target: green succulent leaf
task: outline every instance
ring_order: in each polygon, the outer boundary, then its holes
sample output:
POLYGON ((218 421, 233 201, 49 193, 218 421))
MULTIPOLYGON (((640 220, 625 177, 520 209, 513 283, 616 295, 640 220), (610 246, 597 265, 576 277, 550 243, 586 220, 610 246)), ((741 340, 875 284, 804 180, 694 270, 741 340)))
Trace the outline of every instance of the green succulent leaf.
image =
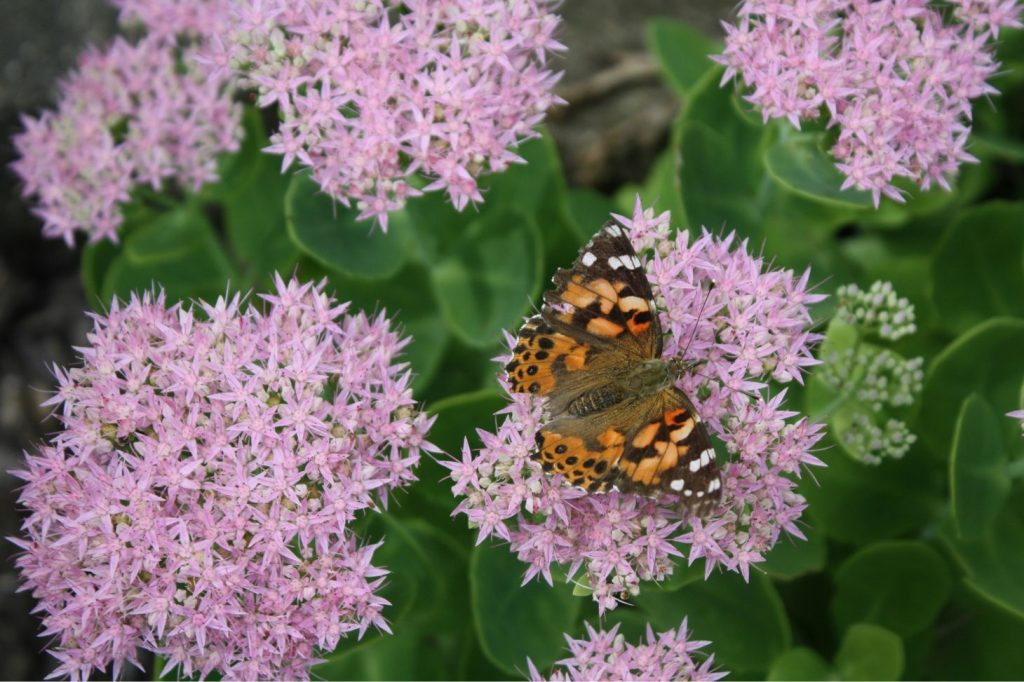
POLYGON ((783 532, 779 540, 766 556, 764 562, 758 566, 774 579, 791 580, 823 569, 826 563, 827 549, 826 537, 822 522, 806 514, 804 520, 808 523, 802 529, 807 539, 802 540, 783 532))
POLYGON ((431 282, 434 293, 452 331, 466 344, 475 347, 496 347, 501 343, 503 330, 516 326, 539 291, 541 281, 542 245, 537 229, 530 218, 516 211, 502 210, 488 213, 468 226, 458 245, 431 270, 431 282))
POLYGON ((932 283, 934 302, 944 328, 956 333, 962 333, 989 318, 1000 316, 1024 317, 1024 229, 1024 202, 990 202, 964 210, 946 230, 932 261, 932 283))
POLYGON ((952 530, 947 531, 944 536, 959 564, 966 573, 965 584, 985 599, 1020 618, 1024 618, 1024 582, 1019 577, 1024 574, 1024 506, 1018 499, 1015 504, 1006 505, 998 516, 979 537, 969 540, 958 540, 952 530))
POLYGON ((866 623, 851 624, 844 636, 835 660, 835 667, 841 680, 862 680, 873 681, 900 680, 904 667, 904 644, 898 635, 880 626, 866 623))
POLYGON ((874 541, 895 538, 912 531, 932 518, 934 507, 942 504, 941 491, 927 467, 926 460, 919 446, 913 447, 902 460, 887 460, 877 467, 869 467, 855 461, 835 445, 831 437, 826 436, 817 455, 826 463, 826 467, 814 469, 814 477, 801 478, 799 490, 808 500, 815 518, 820 519, 827 536, 846 543, 866 544, 874 541))
POLYGON ((813 681, 829 679, 831 675, 831 669, 828 663, 814 650, 806 647, 794 647, 784 652, 773 661, 766 678, 770 682, 799 681, 813 681))
POLYGON ((122 251, 107 267, 104 277, 101 298, 109 302, 114 295, 125 299, 132 291, 138 292, 162 287, 170 302, 189 300, 193 298, 213 299, 225 293, 229 283, 238 282, 234 270, 211 226, 196 206, 188 205, 159 215, 147 223, 127 232, 122 251))
POLYGON ((288 235, 285 212, 285 196, 290 184, 290 177, 282 172, 279 157, 262 151, 269 143, 256 109, 247 109, 244 118, 245 136, 240 151, 233 158, 221 180, 218 196, 223 205, 225 226, 234 253, 245 265, 243 286, 262 280, 269 280, 271 272, 279 272, 286 277, 294 264, 299 251, 288 235))
POLYGON ((527 657, 541 670, 547 670, 564 652, 564 634, 573 632, 582 600, 573 596, 568 584, 558 583, 553 587, 535 580, 521 586, 525 565, 506 547, 492 547, 482 544, 475 547, 470 563, 470 581, 473 617, 483 650, 490 660, 509 675, 519 675, 526 668, 527 657))
POLYGON ((949 597, 952 585, 951 575, 941 555, 926 544, 915 541, 880 542, 861 550, 841 564, 835 574, 836 588, 832 606, 837 627, 842 631, 857 623, 871 623, 882 626, 902 636, 912 635, 928 627, 936 618, 949 597))
POLYGON ((345 207, 321 191, 318 185, 306 174, 296 174, 292 178, 285 197, 285 213, 289 235, 294 243, 302 252, 328 268, 348 276, 375 280, 387 278, 399 271, 407 260, 411 238, 411 219, 404 210, 390 214, 387 233, 368 220, 356 220, 359 210, 345 207))
POLYGON ((965 539, 978 539, 990 528, 1001 510, 1010 492, 1010 480, 1006 469, 1008 458, 1000 431, 1000 418, 980 395, 972 394, 964 402, 959 413, 950 455, 950 492, 953 516, 958 536, 965 539))
POLYGON ((634 601, 643 610, 656 631, 678 628, 685 615, 696 639, 708 639, 713 642, 716 664, 738 674, 764 675, 777 657, 791 645, 792 637, 787 615, 777 592, 769 579, 753 571, 748 582, 735 573, 723 573, 707 581, 696 581, 674 591, 642 590, 634 601))
POLYGON ((647 43, 651 52, 657 60, 662 71, 669 83, 680 97, 685 97, 698 82, 707 77, 713 66, 710 56, 720 51, 720 45, 707 37, 705 33, 697 30, 682 22, 665 18, 656 18, 647 23, 647 43))
POLYGON ((465 623, 460 621, 459 613, 469 605, 466 589, 465 549, 428 523, 418 519, 399 519, 388 513, 374 515, 365 533, 371 537, 383 536, 383 544, 374 555, 374 564, 385 567, 391 572, 381 594, 393 604, 385 613, 393 632, 388 634, 371 630, 361 640, 352 635, 341 640, 337 649, 325 657, 325 661, 314 668, 314 674, 322 679, 400 679, 445 678, 449 673, 448 660, 463 655, 470 632, 465 623))
POLYGON ((836 167, 834 159, 822 148, 824 133, 791 133, 781 136, 767 149, 764 160, 767 173, 784 188, 805 198, 824 203, 833 203, 846 208, 865 209, 872 207, 873 203, 870 193, 851 189, 840 190, 845 178, 836 167))
MULTIPOLYGON (((950 452, 950 445, 953 441, 957 415, 964 400, 973 392, 983 397, 998 415, 1018 409, 1021 385, 1024 381, 1024 337, 1024 320, 1009 318, 993 318, 974 327, 956 339, 933 359, 926 375, 915 432, 920 434, 933 452, 944 457, 950 452)), ((1004 446, 1014 459, 1024 454, 1024 440, 1020 436, 1020 424, 1013 419, 1000 419, 999 427, 1004 446)))

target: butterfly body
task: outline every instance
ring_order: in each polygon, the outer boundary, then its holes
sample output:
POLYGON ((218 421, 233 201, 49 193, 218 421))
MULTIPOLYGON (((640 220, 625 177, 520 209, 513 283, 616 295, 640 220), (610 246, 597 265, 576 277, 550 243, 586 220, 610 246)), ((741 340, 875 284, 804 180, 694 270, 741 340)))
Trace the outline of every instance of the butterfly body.
POLYGON ((535 456, 546 471, 563 475, 569 482, 593 492, 612 490, 657 495, 664 493, 677 495, 684 506, 699 514, 708 511, 720 497, 721 484, 714 451, 706 429, 688 398, 675 384, 688 365, 677 359, 662 357, 662 334, 649 281, 640 261, 622 228, 610 222, 582 249, 572 268, 557 271, 553 279, 556 288, 546 293, 543 311, 525 321, 506 369, 510 390, 544 396, 544 423, 537 435, 535 456))

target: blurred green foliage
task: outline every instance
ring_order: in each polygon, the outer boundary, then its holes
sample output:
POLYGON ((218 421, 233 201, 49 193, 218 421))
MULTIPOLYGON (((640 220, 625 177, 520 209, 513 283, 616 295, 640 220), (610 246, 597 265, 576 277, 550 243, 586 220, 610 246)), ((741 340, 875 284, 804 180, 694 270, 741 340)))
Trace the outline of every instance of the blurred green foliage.
MULTIPOLYGON (((684 567, 665 585, 647 585, 632 605, 622 606, 605 619, 635 638, 649 621, 658 629, 676 627, 685 615, 696 638, 712 640, 717 662, 737 679, 1024 678, 1024 443, 1019 425, 1004 414, 1022 406, 1024 367, 1024 39, 1019 31, 1001 36, 1001 96, 979 103, 972 149, 982 163, 964 167, 951 193, 910 189, 905 205, 885 201, 877 212, 866 194, 842 190, 821 129, 761 121, 706 57, 719 47, 687 26, 660 19, 649 26, 650 47, 681 106, 670 143, 645 182, 607 197, 587 189, 567 188, 553 143, 546 133, 518 150, 528 164, 485 180, 485 203, 458 213, 436 193, 416 199, 391 217, 387 234, 354 219, 355 211, 330 201, 302 172, 279 173, 279 158, 263 153, 267 133, 256 111, 247 112, 244 148, 222 162, 222 182, 179 200, 140 195, 129 207, 121 244, 92 244, 83 252, 82 273, 93 306, 103 310, 113 296, 159 285, 171 300, 216 296, 231 288, 263 290, 275 272, 328 279, 339 297, 367 310, 386 309, 415 338, 406 355, 416 373, 415 393, 438 418, 432 439, 450 454, 477 443, 476 428, 493 429, 502 404, 494 374, 503 338, 537 302, 544 283, 556 267, 566 265, 611 211, 628 212, 637 193, 684 228, 735 231, 778 266, 805 269, 826 293, 847 282, 891 281, 917 308, 919 331, 893 345, 897 353, 926 357, 925 390, 907 419, 918 440, 904 458, 869 468, 847 454, 834 438, 862 406, 850 400, 828 411, 829 436, 818 454, 828 465, 800 483, 811 505, 804 520, 807 543, 785 537, 748 582, 733 574, 701 575, 684 567)), ((476 543, 464 520, 449 517, 456 504, 436 462, 425 461, 418 482, 357 529, 367 540, 384 539, 377 558, 393 572, 386 588, 393 636, 370 632, 359 642, 347 640, 314 671, 322 679, 493 678, 524 677, 528 655, 543 671, 562 654, 564 631, 579 637, 584 619, 597 623, 595 606, 560 578, 520 586, 523 567, 504 547, 476 543)), ((790 401, 814 416, 838 398, 822 392, 811 377, 808 390, 790 388, 790 401)), ((814 311, 824 333, 834 304, 826 301, 814 311)), ((843 331, 833 326, 826 343, 842 347, 843 331)))

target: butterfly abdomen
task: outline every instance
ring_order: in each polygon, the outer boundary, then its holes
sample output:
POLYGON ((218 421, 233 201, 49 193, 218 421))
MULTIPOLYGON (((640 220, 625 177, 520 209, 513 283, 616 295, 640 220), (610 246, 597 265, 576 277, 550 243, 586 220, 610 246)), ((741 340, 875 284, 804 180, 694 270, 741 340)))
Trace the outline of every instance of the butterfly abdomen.
POLYGON ((617 404, 627 397, 627 393, 619 387, 610 385, 587 391, 571 401, 566 410, 572 417, 583 417, 609 408, 617 404))

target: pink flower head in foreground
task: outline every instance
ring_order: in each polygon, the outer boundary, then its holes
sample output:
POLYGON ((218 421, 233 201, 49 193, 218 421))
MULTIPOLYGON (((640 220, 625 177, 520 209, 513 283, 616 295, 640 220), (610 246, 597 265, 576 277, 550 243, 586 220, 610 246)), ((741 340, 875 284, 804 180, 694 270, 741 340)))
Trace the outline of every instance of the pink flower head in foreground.
POLYGON ((39 203, 35 211, 44 221, 43 234, 53 238, 61 237, 71 246, 76 231, 85 232, 93 242, 106 238, 117 241, 116 230, 123 221, 121 207, 137 184, 157 189, 171 177, 192 190, 216 178, 216 154, 237 149, 241 135, 240 110, 225 93, 226 79, 212 76, 194 62, 188 49, 180 56, 161 38, 151 34, 134 45, 119 37, 103 50, 93 49, 83 54, 78 68, 63 82, 57 110, 43 112, 38 118, 23 117, 24 131, 14 136, 14 146, 20 158, 11 165, 24 184, 24 196, 35 196, 39 203))
POLYGON ((778 541, 781 530, 803 539, 796 523, 807 503, 794 489, 803 464, 822 465, 810 451, 821 436, 821 427, 783 408, 784 390, 770 397, 765 381, 800 380, 803 367, 816 363, 809 349, 820 337, 807 330, 811 320, 807 306, 824 297, 807 292, 808 272, 799 277, 788 271, 770 270, 731 235, 723 239, 704 232, 692 242, 686 232, 669 235, 667 213, 654 218, 638 201, 632 220, 615 216, 628 229, 653 286, 665 338, 664 357, 698 361, 696 369, 680 383, 713 434, 724 442, 730 461, 722 463, 722 500, 718 510, 704 520, 683 516, 677 500, 619 493, 591 494, 565 485, 561 477, 543 473, 539 462, 531 458, 542 417, 543 399, 525 393, 513 393, 496 433, 479 431, 484 447, 477 453, 464 444, 461 460, 444 463, 451 471, 454 494, 464 496, 454 513, 463 514, 479 529, 478 543, 491 536, 506 541, 527 565, 525 581, 539 574, 552 583, 551 564, 566 564, 571 577, 583 571, 581 583, 592 590, 601 610, 615 608, 617 595, 637 594, 640 580, 662 580, 671 574, 684 545, 689 563, 704 556, 706 576, 717 564, 744 574, 778 541))
POLYGON ((727 66, 722 83, 738 74, 753 91, 746 98, 761 109, 764 119, 786 117, 799 129, 801 119, 817 119, 824 106, 830 126, 840 127, 832 152, 847 178, 843 186, 872 192, 877 207, 881 193, 902 202, 902 195, 893 183, 901 175, 926 190, 933 182, 949 190, 948 177, 963 161, 977 161, 964 148, 970 131, 972 99, 997 91, 986 82, 998 69, 991 43, 1001 27, 1020 27, 1020 9, 1015 0, 953 0, 955 21, 946 22, 942 9, 923 0, 822 0, 791 1, 745 0, 739 11, 739 26, 726 25, 726 51, 716 59, 727 66))
POLYGON ((361 546, 347 525, 358 512, 386 503, 389 492, 410 482, 421 451, 434 449, 425 439, 432 420, 414 408, 406 365, 395 360, 405 343, 382 315, 349 314, 319 286, 278 280, 262 311, 251 305, 243 310, 240 297, 166 309, 163 295, 134 297, 123 307, 115 301, 108 315, 97 315, 80 368, 56 369, 60 390, 45 404, 56 405, 64 428, 27 459, 20 502, 28 511, 21 538, 11 539, 25 551, 17 560, 26 588, 34 593, 59 666, 53 675, 81 678, 112 663, 115 679, 140 647, 162 655, 186 677, 220 674, 239 679, 307 678, 317 649, 332 650, 346 632, 388 628, 381 611, 387 602, 376 593, 387 572, 371 564, 376 545, 361 546))
POLYGON ((713 669, 714 655, 693 654, 711 642, 690 640, 685 618, 679 628, 656 634, 651 627, 647 626, 647 642, 635 645, 626 642, 624 636, 618 633, 618 624, 608 631, 598 631, 586 623, 587 637, 579 640, 566 636, 571 657, 556 662, 556 667, 548 678, 541 676, 532 662, 528 660, 529 678, 535 682, 547 680, 561 682, 620 680, 698 680, 711 682, 724 678, 728 674, 713 669))
POLYGON ((110 0, 119 10, 119 18, 123 24, 141 23, 149 33, 174 40, 178 36, 186 36, 194 38, 208 38, 218 31, 224 30, 230 18, 232 0, 110 0))
POLYGON ((499 172, 521 159, 509 149, 538 134, 533 130, 551 104, 560 100, 551 92, 559 76, 544 67, 548 53, 563 47, 551 37, 558 23, 551 0, 385 0, 327 3, 317 0, 242 0, 232 29, 222 36, 223 50, 209 60, 239 70, 247 83, 258 88, 260 106, 278 105, 283 121, 268 150, 282 155, 284 169, 297 160, 310 168, 322 190, 347 205, 355 201, 362 218, 374 217, 386 230, 388 213, 402 207, 406 198, 419 193, 409 178, 419 172, 430 182, 422 190, 445 190, 459 211, 470 201, 483 201, 476 179, 484 172, 499 172))

